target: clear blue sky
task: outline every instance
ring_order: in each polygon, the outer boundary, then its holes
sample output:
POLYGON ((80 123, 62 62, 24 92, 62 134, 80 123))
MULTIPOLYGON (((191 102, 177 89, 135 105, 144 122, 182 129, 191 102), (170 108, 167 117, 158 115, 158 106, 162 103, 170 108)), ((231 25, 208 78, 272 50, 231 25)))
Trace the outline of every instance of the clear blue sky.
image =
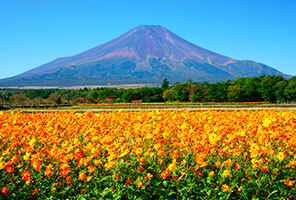
POLYGON ((83 51, 111 40, 138 25, 162 25, 185 39, 199 46, 236 59, 245 59, 252 60, 266 64, 288 74, 296 75, 296 0, 290 0, 158 0, 151 0, 147 1, 141 0, 78 0, 0 0, 0 78, 4 78, 19 74, 60 57, 75 55, 83 51))

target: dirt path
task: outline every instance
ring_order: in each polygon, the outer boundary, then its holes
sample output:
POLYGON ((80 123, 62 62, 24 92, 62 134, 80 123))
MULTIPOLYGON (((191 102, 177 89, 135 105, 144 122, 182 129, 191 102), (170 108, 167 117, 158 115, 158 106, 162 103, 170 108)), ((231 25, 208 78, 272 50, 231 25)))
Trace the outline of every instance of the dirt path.
POLYGON ((33 112, 51 112, 70 111, 85 112, 89 111, 96 112, 109 112, 116 111, 114 112, 123 111, 148 111, 167 110, 171 110, 175 111, 180 110, 199 111, 212 110, 220 110, 224 111, 239 110, 253 111, 258 110, 276 110, 280 111, 287 110, 296 110, 296 106, 294 107, 280 107, 282 106, 274 107, 258 107, 260 106, 252 107, 224 107, 220 106, 222 107, 196 107, 182 108, 178 107, 162 108, 92 108, 84 107, 74 108, 76 107, 71 108, 71 107, 59 109, 60 108, 54 109, 15 109, 10 111, 14 111, 33 112))

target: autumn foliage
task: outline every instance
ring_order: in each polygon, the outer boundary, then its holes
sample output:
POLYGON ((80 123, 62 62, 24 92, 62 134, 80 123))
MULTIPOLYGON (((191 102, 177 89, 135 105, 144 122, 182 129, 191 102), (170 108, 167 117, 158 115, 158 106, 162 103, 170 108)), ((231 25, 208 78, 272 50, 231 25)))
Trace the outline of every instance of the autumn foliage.
POLYGON ((84 113, 66 112, 44 113, 0 112, 0 199, 63 199, 67 198, 122 199, 199 199, 277 199, 292 198, 296 196, 295 182, 296 176, 295 170, 296 162, 296 111, 209 111, 193 112, 185 111, 176 111, 105 112, 97 113, 88 112, 84 113))

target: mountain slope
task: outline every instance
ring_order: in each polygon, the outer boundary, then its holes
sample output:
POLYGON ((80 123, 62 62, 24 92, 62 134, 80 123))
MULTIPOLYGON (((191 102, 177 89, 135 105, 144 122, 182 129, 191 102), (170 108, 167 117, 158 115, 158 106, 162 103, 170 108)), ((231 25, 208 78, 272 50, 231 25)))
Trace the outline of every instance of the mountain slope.
POLYGON ((63 57, 14 77, 0 80, 0 86, 55 86, 119 84, 139 83, 160 84, 164 78, 168 78, 171 83, 186 81, 190 79, 194 81, 207 81, 212 82, 225 80, 240 77, 257 76, 266 74, 287 76, 272 68, 262 64, 251 61, 240 61, 206 50, 187 41, 161 26, 139 26, 111 41, 71 57, 63 57))

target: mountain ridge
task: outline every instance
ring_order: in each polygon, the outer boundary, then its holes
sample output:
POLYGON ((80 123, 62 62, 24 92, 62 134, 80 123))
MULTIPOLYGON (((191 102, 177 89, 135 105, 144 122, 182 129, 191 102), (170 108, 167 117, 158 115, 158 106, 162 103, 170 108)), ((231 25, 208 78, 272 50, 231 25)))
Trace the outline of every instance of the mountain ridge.
POLYGON ((236 60, 208 50, 198 46, 184 39, 165 28, 161 26, 149 25, 142 25, 134 28, 114 39, 110 41, 73 56, 58 58, 46 64, 40 66, 16 76, 0 80, 0 86, 26 86, 30 85, 43 86, 53 86, 52 84, 59 86, 86 85, 101 84, 105 85, 110 84, 160 84, 164 78, 168 78, 172 83, 186 81, 190 79, 199 82, 207 81, 211 82, 222 81, 239 77, 244 77, 265 75, 281 75, 288 79, 289 76, 278 71, 266 65, 252 61, 246 60, 236 60))

